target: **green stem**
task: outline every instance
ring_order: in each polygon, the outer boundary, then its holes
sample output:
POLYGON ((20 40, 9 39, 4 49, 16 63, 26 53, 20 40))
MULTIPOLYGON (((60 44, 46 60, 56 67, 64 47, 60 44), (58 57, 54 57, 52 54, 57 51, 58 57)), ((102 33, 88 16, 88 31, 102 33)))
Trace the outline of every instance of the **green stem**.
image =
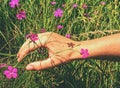
POLYGON ((12 66, 15 67, 20 63, 18 62, 17 61, 16 65, 12 66))
POLYGON ((12 54, 0 53, 0 55, 7 56, 16 56, 16 54, 14 54, 10 55, 12 54))

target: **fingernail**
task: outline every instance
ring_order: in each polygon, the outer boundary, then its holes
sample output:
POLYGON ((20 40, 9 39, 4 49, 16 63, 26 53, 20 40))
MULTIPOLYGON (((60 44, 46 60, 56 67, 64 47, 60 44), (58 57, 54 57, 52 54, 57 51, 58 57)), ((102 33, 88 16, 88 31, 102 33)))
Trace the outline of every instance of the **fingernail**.
POLYGON ((17 57, 19 57, 19 54, 17 52, 17 57))
POLYGON ((20 62, 20 58, 18 58, 17 61, 20 62))
POLYGON ((19 62, 19 59, 16 60, 19 62))
POLYGON ((26 70, 33 70, 33 66, 29 65, 26 67, 26 70))

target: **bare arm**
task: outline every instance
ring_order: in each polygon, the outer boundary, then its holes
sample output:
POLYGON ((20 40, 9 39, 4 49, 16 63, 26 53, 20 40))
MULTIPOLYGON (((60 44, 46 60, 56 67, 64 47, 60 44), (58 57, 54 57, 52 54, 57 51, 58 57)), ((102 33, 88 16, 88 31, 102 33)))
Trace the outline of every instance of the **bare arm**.
POLYGON ((23 44, 19 51, 17 55, 18 57, 18 62, 20 62, 27 54, 36 49, 42 47, 40 46, 44 46, 48 48, 49 57, 44 60, 40 61, 33 62, 27 65, 26 69, 29 70, 39 70, 44 69, 58 65, 64 63, 77 59, 82 59, 82 55, 80 53, 81 48, 88 49, 89 54, 88 57, 109 56, 107 55, 114 56, 120 56, 120 33, 96 39, 83 41, 74 41, 65 37, 55 33, 47 32, 48 33, 43 33, 38 35, 41 42, 40 43, 37 39, 36 43, 37 45, 36 47, 35 44, 33 42, 29 43, 29 39, 23 44), (73 46, 70 47, 68 46, 72 44, 73 44, 73 46), (68 49, 71 48, 72 47, 72 49, 68 49), (46 41, 46 45, 45 43, 46 41), (64 52, 61 52, 62 51, 64 52))
MULTIPOLYGON (((108 36, 106 36, 101 38, 90 40, 80 42, 76 42, 76 44, 82 44, 74 49, 76 50, 79 50, 81 48, 87 48, 88 49, 90 54, 89 53, 89 57, 104 56, 109 56, 107 55, 114 56, 120 56, 120 33, 116 34, 115 34, 108 36)), ((75 56, 79 56, 79 53, 75 52, 73 54, 73 58, 75 56)), ((80 56, 79 58, 81 58, 80 56)))

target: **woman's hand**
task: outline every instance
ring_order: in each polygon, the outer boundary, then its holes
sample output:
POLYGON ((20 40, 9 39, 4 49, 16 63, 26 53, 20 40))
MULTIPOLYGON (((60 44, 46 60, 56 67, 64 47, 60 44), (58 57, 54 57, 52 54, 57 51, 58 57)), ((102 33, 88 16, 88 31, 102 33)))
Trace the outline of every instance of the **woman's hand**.
POLYGON ((68 62, 72 60, 73 60, 74 56, 73 58, 73 53, 72 49, 75 45, 75 41, 72 40, 62 36, 56 33, 50 32, 48 32, 44 33, 38 34, 38 38, 40 38, 34 42, 29 42, 32 40, 28 39, 27 40, 22 46, 19 51, 17 55, 18 59, 18 62, 20 62, 26 55, 32 51, 36 50, 37 48, 44 47, 48 48, 49 57, 44 60, 40 61, 33 62, 27 65, 26 70, 39 70, 44 69, 58 65, 64 63, 68 62))
MULTIPOLYGON (((72 60, 77 59, 84 58, 85 55, 85 58, 92 57, 101 56, 120 56, 120 33, 111 35, 96 39, 83 41, 79 42, 78 40, 77 42, 67 38, 55 33, 51 32, 47 32, 47 33, 38 34, 39 38, 39 40, 30 43, 30 39, 27 40, 22 46, 17 55, 18 57, 18 62, 19 62, 29 53, 34 50, 43 46, 47 48, 48 48, 49 56, 48 58, 42 61, 33 62, 27 65, 26 69, 29 70, 39 70, 51 67, 64 63, 68 62, 72 60), (86 56, 87 54, 87 57, 86 56)), ((113 60, 115 60, 114 58, 113 60)))

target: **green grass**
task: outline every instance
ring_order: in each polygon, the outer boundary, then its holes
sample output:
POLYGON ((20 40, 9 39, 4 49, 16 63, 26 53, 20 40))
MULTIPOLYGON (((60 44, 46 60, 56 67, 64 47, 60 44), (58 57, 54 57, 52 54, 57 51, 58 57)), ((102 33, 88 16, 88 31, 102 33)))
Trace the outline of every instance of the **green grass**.
MULTIPOLYGON (((72 39, 82 41, 80 40, 85 40, 97 38, 115 33, 116 33, 120 32, 120 4, 119 0, 103 0, 107 3, 103 6, 100 4, 101 0, 56 0, 57 4, 58 5, 52 5, 49 3, 53 0, 20 0, 20 7, 14 9, 10 8, 9 4, 9 0, 0 0, 0 63, 6 63, 10 65, 15 65, 17 61, 16 55, 21 45, 24 43, 25 39, 25 35, 29 33, 31 31, 35 33, 40 33, 40 29, 45 28, 47 32, 48 31, 53 31, 60 34, 64 36, 67 32, 68 33, 72 34, 72 39), (27 14, 27 15, 26 19, 20 21, 16 19, 16 13, 18 13, 21 9, 25 10, 27 14), (62 17, 57 19, 55 18, 53 13, 56 8, 61 8, 65 11, 62 17), (64 28, 58 31, 55 27, 59 24, 63 24, 64 28), (77 8, 72 9, 71 4, 76 3, 80 6, 77 8), (81 7, 83 3, 87 4, 89 7, 86 9, 81 8, 81 7), (91 21, 82 14, 87 13, 91 19, 91 21), (60 6, 64 3, 66 4, 65 8, 64 8, 60 6), (98 11, 98 15, 94 14, 95 11, 98 11)), ((3 74, 3 72, 5 68, 0 69, 0 88, 119 88, 120 84, 120 63, 116 61, 98 60, 93 59, 93 58, 86 60, 74 61, 63 65, 48 69, 40 71, 27 71, 24 69, 26 65, 32 61, 38 60, 41 58, 46 58, 47 54, 46 56, 44 56, 35 52, 34 52, 30 54, 18 65, 19 69, 19 77, 16 79, 7 80, 3 74)))

